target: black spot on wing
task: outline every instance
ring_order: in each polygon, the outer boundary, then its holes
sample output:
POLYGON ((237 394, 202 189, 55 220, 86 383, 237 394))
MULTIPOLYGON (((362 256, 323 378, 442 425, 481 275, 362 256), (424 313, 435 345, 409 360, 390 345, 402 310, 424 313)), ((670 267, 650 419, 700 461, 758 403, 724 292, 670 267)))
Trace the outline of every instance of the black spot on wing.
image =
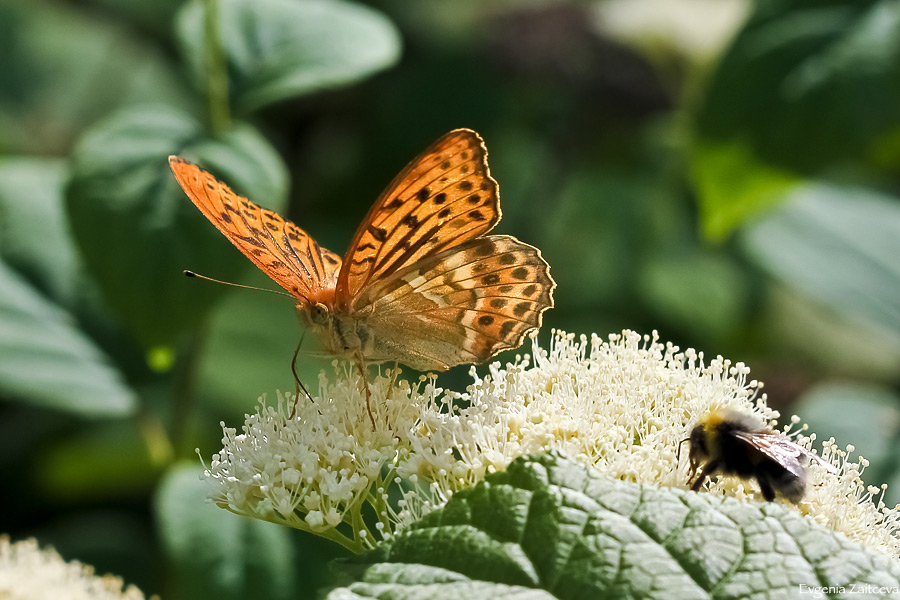
POLYGON ((529 270, 524 267, 518 267, 511 272, 511 276, 515 279, 522 281, 527 279, 529 274, 529 270))
POLYGON ((375 239, 380 242, 385 242, 388 233, 386 229, 377 227, 373 225, 370 225, 368 230, 375 239))
POLYGON ((482 243, 481 245, 477 246, 474 253, 476 257, 481 257, 481 258, 493 255, 496 252, 494 243, 492 242, 482 243))

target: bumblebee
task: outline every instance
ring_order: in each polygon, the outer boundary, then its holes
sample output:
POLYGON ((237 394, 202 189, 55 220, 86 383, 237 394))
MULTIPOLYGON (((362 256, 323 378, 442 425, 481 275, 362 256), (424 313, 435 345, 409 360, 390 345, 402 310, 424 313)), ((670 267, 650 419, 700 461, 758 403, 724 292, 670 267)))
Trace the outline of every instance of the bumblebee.
POLYGON ((698 421, 685 441, 689 442, 690 484, 702 462, 703 466, 691 485, 691 490, 698 491, 707 478, 718 472, 727 475, 734 475, 744 479, 755 478, 766 501, 773 501, 777 493, 792 503, 798 503, 803 496, 806 488, 808 462, 815 460, 832 472, 838 471, 833 465, 782 435, 763 427, 750 416, 731 411, 712 411, 698 421))

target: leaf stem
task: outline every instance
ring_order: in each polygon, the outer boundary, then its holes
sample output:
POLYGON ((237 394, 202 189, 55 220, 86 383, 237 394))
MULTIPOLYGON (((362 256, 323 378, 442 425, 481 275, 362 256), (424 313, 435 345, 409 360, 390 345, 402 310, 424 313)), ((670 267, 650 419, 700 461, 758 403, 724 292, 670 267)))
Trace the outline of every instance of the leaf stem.
POLYGON ((214 136, 220 135, 230 127, 231 120, 229 106, 227 73, 220 29, 219 6, 219 0, 204 0, 204 38, 206 61, 205 60, 207 95, 210 127, 214 136))

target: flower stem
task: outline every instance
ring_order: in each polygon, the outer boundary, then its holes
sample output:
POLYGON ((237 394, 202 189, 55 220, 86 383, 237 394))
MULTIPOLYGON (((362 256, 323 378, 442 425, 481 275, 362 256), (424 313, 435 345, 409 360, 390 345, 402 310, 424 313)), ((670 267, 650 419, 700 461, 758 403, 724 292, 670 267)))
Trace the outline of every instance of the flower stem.
MULTIPOLYGON (((370 549, 363 544, 343 534, 335 528, 331 528, 322 530, 315 530, 308 526, 301 517, 292 524, 293 528, 313 534, 336 543, 354 554, 361 554, 370 549)), ((279 525, 285 525, 284 520, 264 516, 256 514, 252 517, 279 525)), ((248 516, 247 514, 234 509, 229 506, 222 506, 231 513, 244 517, 248 516)))
POLYGON ((392 525, 387 505, 384 499, 384 494, 378 491, 387 487, 396 475, 396 469, 389 469, 386 475, 381 476, 370 489, 367 497, 367 501, 374 509, 377 518, 383 525, 382 535, 392 533, 392 525))
POLYGON ((219 7, 219 0, 204 0, 205 7, 204 14, 204 31, 206 79, 208 107, 209 111, 209 123, 214 136, 220 135, 230 127, 231 120, 229 107, 227 74, 220 30, 219 7))

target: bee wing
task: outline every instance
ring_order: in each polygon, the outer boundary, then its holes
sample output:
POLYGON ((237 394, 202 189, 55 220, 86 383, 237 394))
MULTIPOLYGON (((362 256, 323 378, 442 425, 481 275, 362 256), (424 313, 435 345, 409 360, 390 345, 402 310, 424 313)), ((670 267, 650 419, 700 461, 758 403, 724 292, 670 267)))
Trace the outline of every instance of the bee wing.
POLYGON ((763 454, 776 462, 790 472, 798 477, 803 477, 805 473, 805 465, 801 459, 816 461, 830 472, 836 473, 837 469, 832 464, 806 449, 781 435, 774 433, 746 432, 734 432, 735 437, 746 443, 763 454))
POLYGON ((833 474, 838 474, 840 471, 835 465, 819 456, 819 455, 808 452, 805 452, 808 458, 812 459, 824 468, 829 472, 833 474))

